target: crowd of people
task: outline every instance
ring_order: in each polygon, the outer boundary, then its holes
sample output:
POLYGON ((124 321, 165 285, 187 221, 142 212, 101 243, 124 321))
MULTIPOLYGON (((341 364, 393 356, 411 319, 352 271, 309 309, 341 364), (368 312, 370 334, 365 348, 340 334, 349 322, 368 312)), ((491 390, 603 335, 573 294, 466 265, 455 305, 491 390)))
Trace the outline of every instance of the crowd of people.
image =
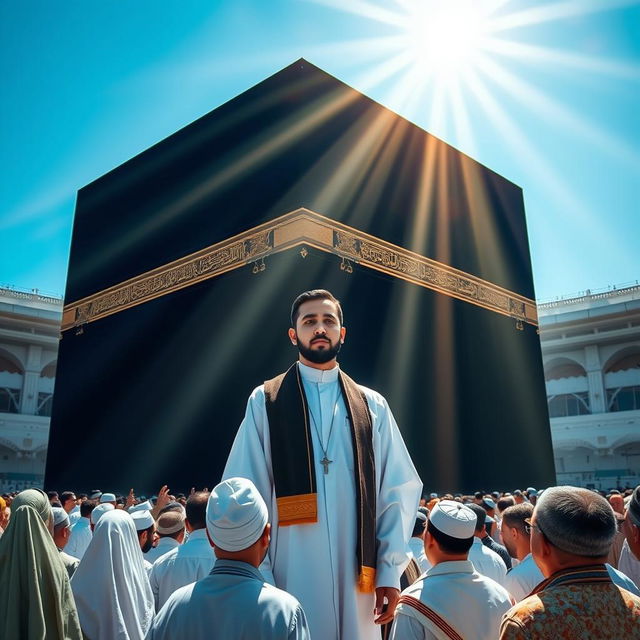
POLYGON ((252 390, 220 482, 214 489, 171 495, 166 485, 150 500, 94 490, 88 496, 28 489, 2 499, 0 507, 0 637, 5 639, 172 640, 320 639, 325 640, 473 640, 640 639, 640 488, 606 495, 573 486, 462 495, 421 496, 422 484, 385 397, 353 380, 338 366, 337 357, 346 339, 342 305, 328 290, 316 289, 301 293, 292 303, 288 336, 299 357, 288 369, 252 390))
MULTIPOLYGON (((3 495, 0 500, 0 637, 9 639, 50 638, 106 639, 313 638, 302 604, 292 595, 270 584, 259 570, 271 542, 267 505, 250 479, 228 478, 213 489, 173 495, 166 486, 150 499, 93 490, 87 495, 30 489, 3 495)), ((529 638, 640 638, 640 488, 600 492, 574 487, 552 487, 540 492, 530 487, 525 491, 423 496, 417 509, 413 531, 407 542, 408 563, 402 578, 402 592, 390 623, 381 626, 381 637, 396 640, 447 638, 511 640, 529 638)))

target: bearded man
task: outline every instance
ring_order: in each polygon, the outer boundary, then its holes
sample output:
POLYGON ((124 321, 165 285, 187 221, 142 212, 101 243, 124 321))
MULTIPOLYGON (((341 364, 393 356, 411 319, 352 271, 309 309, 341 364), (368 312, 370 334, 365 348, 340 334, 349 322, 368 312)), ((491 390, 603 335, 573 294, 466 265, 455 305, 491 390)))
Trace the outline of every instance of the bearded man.
POLYGON ((299 357, 289 370, 252 391, 222 478, 245 477, 253 481, 268 506, 273 538, 261 570, 267 580, 298 598, 307 616, 312 637, 330 640, 377 640, 380 636, 378 625, 391 621, 399 595, 400 577, 410 558, 409 543, 422 486, 387 403, 380 394, 357 384, 341 371, 336 360, 346 335, 340 302, 328 291, 319 289, 301 293, 292 304, 289 340, 298 347, 299 357))

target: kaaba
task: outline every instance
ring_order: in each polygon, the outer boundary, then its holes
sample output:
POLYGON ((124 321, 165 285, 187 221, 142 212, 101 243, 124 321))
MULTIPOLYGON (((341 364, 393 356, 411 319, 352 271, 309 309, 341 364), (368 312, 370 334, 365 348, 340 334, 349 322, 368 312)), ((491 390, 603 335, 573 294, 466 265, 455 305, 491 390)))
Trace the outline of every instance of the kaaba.
POLYGON ((382 393, 389 402, 426 491, 512 490, 523 486, 549 486, 555 479, 522 190, 516 185, 302 58, 79 190, 73 229, 45 482, 47 487, 152 492, 167 483, 173 492, 217 484, 252 388, 288 368, 298 354, 287 338, 291 302, 299 292, 326 287, 342 301, 348 336, 339 358, 341 367, 355 380, 382 393))

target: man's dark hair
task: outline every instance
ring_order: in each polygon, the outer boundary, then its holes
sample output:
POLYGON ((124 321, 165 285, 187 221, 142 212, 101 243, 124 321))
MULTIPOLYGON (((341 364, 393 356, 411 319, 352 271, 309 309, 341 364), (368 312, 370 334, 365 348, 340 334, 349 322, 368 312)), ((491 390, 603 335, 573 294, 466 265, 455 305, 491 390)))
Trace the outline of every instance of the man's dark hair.
POLYGON ((497 501, 497 508, 499 513, 502 513, 506 509, 511 506, 515 505, 515 499, 511 496, 504 496, 497 501))
POLYGON ((476 514, 477 518, 475 529, 476 533, 482 530, 485 525, 486 513, 485 509, 481 506, 476 504, 470 504, 465 505, 470 509, 476 514))
POLYGON ((423 520, 417 517, 415 521, 414 528, 412 533, 412 537, 423 537, 424 531, 428 518, 423 520))
POLYGON ((531 518, 534 508, 530 503, 522 503, 506 508, 502 514, 502 518, 504 523, 511 528, 516 528, 526 534, 525 523, 525 519, 531 518))
POLYGON ((207 503, 211 492, 200 491, 192 493, 187 500, 185 509, 186 511, 186 518, 193 529, 204 529, 206 526, 206 511, 207 503))
POLYGON ((466 539, 461 539, 450 536, 440 531, 429 520, 427 526, 427 530, 434 538, 443 552, 450 554, 458 554, 467 553, 473 544, 473 536, 466 539))
POLYGON ((58 492, 56 491, 48 491, 47 494, 47 496, 49 500, 50 501, 55 498, 58 498, 58 492))
POLYGON ((85 500, 80 506, 80 513, 81 517, 89 518, 93 510, 97 505, 96 501, 89 500, 85 500))
POLYGON ((304 303, 311 300, 331 300, 336 306, 339 320, 341 326, 343 323, 343 314, 340 302, 329 291, 322 289, 315 289, 304 292, 297 296, 292 305, 290 317, 291 323, 291 327, 295 329, 299 313, 299 307, 304 303))
POLYGON ((482 492, 478 491, 476 493, 475 491, 474 497, 479 500, 483 498, 484 496, 482 492))
POLYGON ((63 507, 64 507, 66 502, 73 499, 75 502, 75 496, 74 492, 70 491, 64 491, 60 496, 60 501, 63 507))

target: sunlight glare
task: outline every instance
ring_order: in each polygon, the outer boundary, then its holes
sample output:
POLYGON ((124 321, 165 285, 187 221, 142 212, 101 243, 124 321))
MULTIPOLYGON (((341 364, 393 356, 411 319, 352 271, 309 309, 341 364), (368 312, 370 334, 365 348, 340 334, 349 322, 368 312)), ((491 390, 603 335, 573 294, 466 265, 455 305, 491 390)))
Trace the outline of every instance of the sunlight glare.
POLYGON ((490 35, 491 27, 487 14, 481 3, 470 0, 450 0, 446 2, 416 2, 407 16, 407 47, 415 65, 424 72, 443 77, 449 77, 463 73, 465 68, 472 63, 475 56, 482 48, 484 40, 490 35))

